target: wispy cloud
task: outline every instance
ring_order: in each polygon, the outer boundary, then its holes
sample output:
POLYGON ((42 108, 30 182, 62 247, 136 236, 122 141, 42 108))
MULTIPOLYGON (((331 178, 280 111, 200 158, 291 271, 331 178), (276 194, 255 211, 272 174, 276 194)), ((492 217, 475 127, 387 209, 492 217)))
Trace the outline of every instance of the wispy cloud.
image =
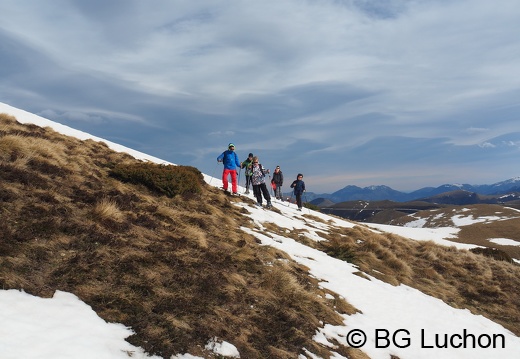
POLYGON ((513 157, 503 155, 495 139, 508 135, 508 141, 518 142, 518 100, 520 93, 520 45, 516 35, 520 26, 520 9, 514 0, 501 1, 500 6, 485 0, 387 1, 266 1, 251 3, 235 0, 226 2, 200 1, 155 1, 154 6, 138 1, 64 1, 57 4, 8 0, 0 4, 3 19, 0 29, 0 100, 67 124, 78 124, 93 134, 118 137, 129 143, 140 143, 171 162, 193 165, 210 172, 214 165, 209 152, 233 140, 245 155, 254 149, 271 165, 280 164, 295 174, 304 169, 313 176, 317 189, 333 191, 349 184, 366 185, 380 183, 404 190, 402 178, 389 168, 422 168, 424 163, 442 167, 443 175, 430 178, 411 174, 417 181, 406 185, 416 187, 453 182, 468 182, 465 173, 485 167, 479 182, 499 181, 519 174, 504 164, 513 157), (376 174, 366 184, 361 176, 345 176, 346 167, 337 165, 338 158, 347 160, 349 173, 363 172, 371 166, 376 174), (494 146, 495 158, 481 152, 494 146), (459 171, 465 161, 466 171, 459 171))

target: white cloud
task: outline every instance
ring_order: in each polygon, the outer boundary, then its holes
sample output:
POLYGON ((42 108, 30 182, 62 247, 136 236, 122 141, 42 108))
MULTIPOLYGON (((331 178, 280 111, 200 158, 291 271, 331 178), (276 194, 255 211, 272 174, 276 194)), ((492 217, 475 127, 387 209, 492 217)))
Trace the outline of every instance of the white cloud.
MULTIPOLYGON (((520 95, 520 62, 516 61, 520 47, 515 30, 520 30, 520 9, 514 0, 503 0, 499 6, 486 0, 391 1, 378 3, 367 1, 266 1, 251 3, 235 0, 217 3, 213 1, 156 1, 153 6, 135 0, 103 2, 64 1, 56 4, 7 0, 0 4, 3 19, 0 29, 2 58, 20 65, 38 55, 38 64, 27 63, 22 71, 3 66, 0 100, 41 113, 45 110, 53 111, 58 121, 83 121, 98 125, 100 136, 109 124, 131 123, 123 129, 129 141, 144 140, 139 126, 131 133, 132 124, 155 125, 169 141, 159 144, 155 135, 153 145, 183 159, 191 158, 193 150, 185 148, 170 150, 170 144, 199 141, 198 153, 206 153, 220 144, 236 140, 266 152, 266 158, 291 168, 296 167, 294 150, 309 162, 309 172, 318 172, 324 185, 329 177, 341 177, 335 166, 336 156, 355 158, 355 148, 386 137, 410 139, 401 143, 433 140, 451 145, 452 156, 438 155, 436 162, 456 160, 446 175, 458 171, 460 158, 480 159, 482 148, 490 148, 496 138, 517 132, 518 99, 520 95), (9 43, 16 43, 31 54, 24 56, 12 51, 9 43)), ((429 159, 434 153, 423 152, 428 146, 406 147, 394 141, 392 148, 374 147, 381 155, 351 161, 350 172, 361 171, 366 164, 378 169, 388 161, 387 154, 392 153, 402 161, 414 154, 415 161, 403 162, 403 167, 420 167, 420 154, 429 159)), ((511 170, 496 173, 496 181, 516 175, 511 170)), ((339 183, 326 185, 333 191, 348 183, 339 183)), ((203 158, 198 157, 192 165, 205 166, 203 158)), ((386 184, 394 186, 400 181, 386 178, 386 184)), ((500 156, 498 161, 511 161, 508 157, 500 156)))
POLYGON ((485 142, 479 145, 482 148, 494 148, 497 146, 489 142, 485 142))

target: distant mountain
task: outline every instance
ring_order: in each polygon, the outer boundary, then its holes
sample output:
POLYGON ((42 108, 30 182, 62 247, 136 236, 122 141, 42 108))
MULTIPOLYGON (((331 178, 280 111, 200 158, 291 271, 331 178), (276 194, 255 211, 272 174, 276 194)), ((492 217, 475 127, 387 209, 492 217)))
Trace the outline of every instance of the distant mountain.
POLYGON ((487 185, 477 186, 478 190, 477 193, 488 194, 503 194, 509 191, 518 191, 520 188, 520 177, 516 177, 511 179, 493 184, 491 185, 487 185))
POLYGON ((371 186, 363 188, 356 186, 349 185, 342 189, 331 194, 331 195, 328 199, 334 202, 342 202, 347 200, 351 201, 358 200, 383 200, 383 199, 395 201, 402 201, 403 193, 393 189, 387 186, 382 185, 378 186, 371 186))
MULTIPOLYGON (((463 205, 485 203, 489 203, 477 193, 465 190, 457 190, 453 191, 445 192, 430 197, 419 199, 421 201, 438 204, 457 205, 463 205)), ((488 201, 495 203, 498 201, 496 198, 490 199, 489 197, 488 201)))
POLYGON ((311 201, 310 202, 310 203, 319 207, 326 207, 333 206, 335 203, 328 199, 324 198, 317 198, 311 201))
POLYGON ((405 197, 409 199, 406 200, 411 200, 430 197, 436 196, 443 193, 457 191, 462 190, 470 192, 477 192, 476 187, 468 184, 445 184, 438 187, 426 187, 415 191, 410 193, 405 194, 405 197))
POLYGON ((464 191, 481 195, 506 195, 510 193, 520 192, 520 177, 516 177, 511 179, 488 185, 452 184, 445 184, 438 187, 425 187, 409 193, 398 191, 384 185, 370 186, 362 188, 354 185, 349 185, 331 194, 317 194, 310 192, 305 193, 305 200, 311 202, 317 198, 327 199, 335 203, 360 200, 371 201, 377 201, 388 200, 398 202, 406 202, 416 200, 421 200, 425 198, 430 198, 444 193, 458 191, 464 191))
POLYGON ((338 203, 334 203, 322 198, 312 203, 318 206, 323 213, 336 215, 341 217, 360 222, 389 223, 401 217, 406 216, 421 211, 457 206, 488 205, 498 205, 511 208, 520 209, 520 192, 510 192, 507 194, 483 195, 473 192, 460 189, 454 191, 444 192, 433 196, 405 202, 389 201, 390 200, 374 201, 361 200, 353 201, 346 201, 338 203))

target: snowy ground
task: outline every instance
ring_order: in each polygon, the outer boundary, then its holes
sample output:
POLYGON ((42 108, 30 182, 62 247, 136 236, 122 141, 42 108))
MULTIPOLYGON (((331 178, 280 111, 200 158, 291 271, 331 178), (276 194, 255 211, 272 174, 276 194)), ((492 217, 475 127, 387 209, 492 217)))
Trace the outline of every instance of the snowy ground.
MULTIPOLYGON (((324 327, 316 332, 315 340, 332 348, 332 339, 349 346, 358 346, 373 359, 389 359, 391 354, 403 359, 432 358, 466 358, 470 359, 489 358, 520 359, 520 338, 499 325, 481 316, 471 314, 468 310, 454 309, 443 302, 404 285, 395 287, 373 278, 368 280, 355 275, 356 267, 343 261, 337 260, 288 238, 242 228, 256 237, 264 244, 278 248, 288 253, 294 260, 307 266, 313 276, 319 280, 322 286, 340 295, 362 312, 355 315, 345 317, 344 325, 334 326, 324 323, 324 327)), ((34 358, 43 359, 76 358, 158 358, 148 356, 139 348, 132 346, 123 339, 132 334, 131 328, 115 323, 106 323, 87 305, 70 293, 58 292, 50 299, 38 298, 16 290, 0 291, 0 359, 34 358)), ((310 239, 321 240, 315 231, 330 225, 352 227, 352 223, 315 212, 311 213, 332 223, 313 222, 302 216, 306 211, 298 212, 294 206, 274 201, 281 214, 244 204, 252 219, 260 226, 267 222, 274 222, 290 231, 295 228, 307 228, 310 239)), ((452 228, 431 229, 370 225, 374 230, 394 233, 417 240, 433 240, 443 244, 455 245, 447 240, 457 232, 452 228)), ((18 121, 51 127, 59 132, 84 139, 89 138, 100 139, 0 103, 0 113, 8 113, 16 117, 18 121)), ((233 344, 208 338, 207 349, 228 357, 236 357, 240 355, 233 344)), ((166 162, 104 140, 112 149, 130 153, 136 157, 162 163, 166 162)), ((215 186, 221 186, 220 180, 206 176, 206 181, 215 186)), ((171 359, 192 359, 197 357, 181 353, 171 359)), ((333 358, 345 358, 338 354, 333 358)))
MULTIPOLYGON (((492 215, 484 215, 477 213, 473 213, 474 209, 463 207, 455 209, 450 212, 446 212, 435 214, 436 211, 431 211, 429 216, 410 215, 410 217, 416 219, 405 224, 403 228, 374 224, 367 224, 367 226, 384 231, 399 234, 412 239, 419 240, 430 237, 434 237, 433 241, 443 245, 451 245, 461 249, 469 249, 477 246, 448 241, 451 238, 456 238, 461 227, 468 226, 479 223, 487 223, 503 221, 520 218, 520 210, 512 208, 507 208, 507 210, 497 211, 492 215), (449 223, 453 223, 453 227, 435 227, 435 223, 449 223), (439 234, 431 236, 428 232, 439 234), (412 228, 412 230, 408 230, 404 228, 412 228)), ((488 238, 487 240, 496 244, 508 246, 520 246, 520 242, 510 238, 488 238)), ((516 263, 520 264, 520 259, 512 258, 516 263)))

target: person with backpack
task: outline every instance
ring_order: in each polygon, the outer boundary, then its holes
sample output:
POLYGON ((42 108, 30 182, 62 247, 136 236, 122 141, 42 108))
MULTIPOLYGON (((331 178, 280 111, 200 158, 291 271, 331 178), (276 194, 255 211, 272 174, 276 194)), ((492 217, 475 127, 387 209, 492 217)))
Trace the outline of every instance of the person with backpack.
POLYGON ((249 153, 248 158, 244 161, 241 164, 241 168, 243 169, 245 168, 246 188, 245 194, 250 194, 249 187, 251 185, 252 169, 253 157, 253 153, 249 153))
POLYGON ((257 156, 253 157, 252 173, 252 177, 251 179, 253 187, 253 192, 257 200, 257 205, 262 207, 262 195, 266 199, 267 203, 267 209, 272 207, 270 195, 265 183, 265 175, 270 173, 269 169, 264 169, 262 165, 260 164, 257 156))
POLYGON ((276 199, 281 200, 283 201, 282 192, 281 193, 281 188, 283 184, 283 174, 280 168, 280 166, 276 166, 275 170, 272 177, 271 184, 274 189, 274 194, 276 199))
POLYGON ((302 209, 302 195, 305 191, 305 184, 303 180, 303 174, 301 174, 301 173, 297 175, 297 179, 291 183, 290 188, 294 188, 294 194, 296 198, 298 209, 300 212, 302 209))
POLYGON ((235 146, 233 143, 229 143, 227 150, 217 157, 217 161, 223 163, 224 167, 222 177, 223 187, 224 191, 228 191, 228 178, 231 174, 232 187, 232 191, 234 195, 238 195, 237 176, 237 168, 240 168, 240 162, 238 156, 235 152, 235 146))

